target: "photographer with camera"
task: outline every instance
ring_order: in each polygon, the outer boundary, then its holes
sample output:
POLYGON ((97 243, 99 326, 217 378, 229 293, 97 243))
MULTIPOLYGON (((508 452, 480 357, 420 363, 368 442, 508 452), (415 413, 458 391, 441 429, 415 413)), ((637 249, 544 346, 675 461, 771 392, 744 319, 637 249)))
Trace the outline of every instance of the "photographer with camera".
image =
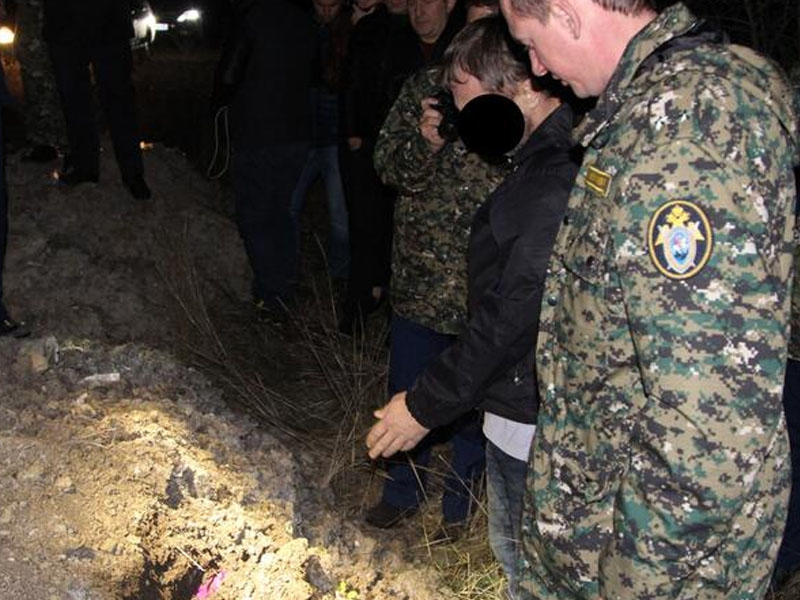
MULTIPOLYGON (((505 167, 489 164, 468 150, 459 139, 445 139, 442 112, 449 113, 447 95, 441 95, 439 68, 426 68, 414 74, 405 82, 380 132, 374 155, 376 170, 386 184, 398 189, 394 218, 391 295, 392 309, 389 387, 390 395, 409 389, 428 364, 455 341, 467 321, 467 274, 466 255, 470 226, 475 210, 505 175, 505 167)), ((378 527, 390 527, 415 511, 423 499, 427 468, 433 444, 450 439, 453 445, 452 466, 448 469, 442 503, 443 527, 433 538, 442 540, 457 537, 466 526, 474 496, 472 489, 482 475, 484 466, 484 442, 477 413, 473 412, 429 436, 413 452, 387 462, 388 475, 380 502, 366 513, 367 522, 378 527)), ((412 24, 423 42, 427 40, 437 14, 441 25, 448 5, 442 0, 411 0, 410 9, 412 24)))

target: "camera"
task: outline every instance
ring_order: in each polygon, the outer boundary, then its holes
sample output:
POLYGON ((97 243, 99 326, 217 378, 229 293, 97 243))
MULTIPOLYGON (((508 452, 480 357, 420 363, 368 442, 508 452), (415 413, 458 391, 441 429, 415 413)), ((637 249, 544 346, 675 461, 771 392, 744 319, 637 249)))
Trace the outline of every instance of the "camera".
POLYGON ((431 96, 436 100, 436 104, 432 107, 442 115, 442 120, 437 129, 439 136, 447 142, 452 142, 459 138, 458 125, 458 111, 456 107, 452 93, 447 88, 438 88, 431 96))

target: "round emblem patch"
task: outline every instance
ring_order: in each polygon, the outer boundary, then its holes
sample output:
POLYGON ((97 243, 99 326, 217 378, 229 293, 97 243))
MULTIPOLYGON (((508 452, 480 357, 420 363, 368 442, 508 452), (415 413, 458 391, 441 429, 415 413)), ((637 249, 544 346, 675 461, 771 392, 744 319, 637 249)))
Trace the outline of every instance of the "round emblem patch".
POLYGON ((675 199, 664 204, 656 210, 650 220, 648 228, 648 247, 650 256, 654 264, 661 273, 670 279, 687 279, 697 274, 708 262, 712 251, 713 237, 709 222, 703 210, 694 203, 675 199))

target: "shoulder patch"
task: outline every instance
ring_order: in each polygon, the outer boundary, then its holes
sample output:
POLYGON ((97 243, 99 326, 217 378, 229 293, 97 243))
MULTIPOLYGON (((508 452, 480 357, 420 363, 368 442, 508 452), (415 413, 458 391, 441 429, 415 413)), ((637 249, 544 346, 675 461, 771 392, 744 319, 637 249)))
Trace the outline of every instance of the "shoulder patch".
POLYGON ((648 248, 651 259, 658 270, 665 276, 671 279, 686 279, 698 274, 707 263, 712 253, 713 235, 707 216, 701 208, 692 202, 680 200, 672 200, 660 206, 651 217, 648 228, 648 248))

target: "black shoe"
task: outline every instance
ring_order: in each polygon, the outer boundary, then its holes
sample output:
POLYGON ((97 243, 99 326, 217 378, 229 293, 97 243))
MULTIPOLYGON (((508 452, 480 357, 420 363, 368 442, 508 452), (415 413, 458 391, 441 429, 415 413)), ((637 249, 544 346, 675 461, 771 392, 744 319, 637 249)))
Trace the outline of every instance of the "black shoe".
POLYGON ((58 150, 53 146, 44 144, 40 144, 35 146, 26 154, 22 156, 21 161, 26 162, 43 163, 50 162, 58 158, 58 150))
POLYGON ((30 331, 24 323, 17 322, 8 317, 1 320, 0 323, 0 337, 7 336, 11 336, 15 338, 22 338, 30 335, 30 331))
POLYGON ((378 298, 371 295, 365 296, 357 301, 347 300, 344 304, 342 311, 342 316, 338 324, 338 330, 342 335, 351 336, 355 333, 364 334, 364 326, 370 314, 380 309, 386 302, 387 292, 384 290, 378 298))
POLYGON ((393 506, 383 501, 381 501, 366 512, 365 521, 369 524, 382 529, 387 529, 392 527, 404 519, 411 516, 417 512, 417 507, 403 508, 393 506))
POLYGON ((152 194, 143 177, 140 175, 124 180, 124 182, 131 195, 138 200, 146 200, 151 198, 152 194))
POLYGON ((99 179, 99 173, 80 170, 69 167, 66 167, 57 173, 57 178, 60 184, 72 187, 82 183, 97 183, 99 179))

